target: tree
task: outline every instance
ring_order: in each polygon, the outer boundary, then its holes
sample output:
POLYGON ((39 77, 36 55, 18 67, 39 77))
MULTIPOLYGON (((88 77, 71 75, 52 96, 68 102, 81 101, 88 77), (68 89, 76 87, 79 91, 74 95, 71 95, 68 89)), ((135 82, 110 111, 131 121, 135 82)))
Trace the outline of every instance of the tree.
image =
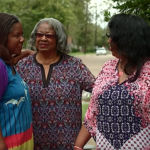
POLYGON ((92 18, 92 14, 87 6, 88 4, 91 0, 47 0, 45 4, 43 1, 39 0, 0 0, 1 7, 0 8, 0 12, 4 12, 13 14, 19 17, 21 20, 23 26, 24 34, 25 41, 24 48, 26 47, 26 42, 28 41, 30 34, 33 29, 33 28, 38 21, 43 18, 47 18, 52 17, 58 19, 64 26, 67 32, 67 34, 73 42, 73 44, 79 47, 85 48, 85 52, 88 47, 90 47, 94 46, 94 29, 95 29, 94 25, 91 20, 92 18))
MULTIPOLYGON (((145 19, 146 20, 150 21, 150 1, 148 0, 112 0, 112 1, 117 3, 117 5, 113 7, 118 10, 120 11, 118 12, 129 14, 133 14, 138 15, 145 19)), ((109 11, 105 11, 105 20, 108 20, 110 18, 111 14, 109 11)))

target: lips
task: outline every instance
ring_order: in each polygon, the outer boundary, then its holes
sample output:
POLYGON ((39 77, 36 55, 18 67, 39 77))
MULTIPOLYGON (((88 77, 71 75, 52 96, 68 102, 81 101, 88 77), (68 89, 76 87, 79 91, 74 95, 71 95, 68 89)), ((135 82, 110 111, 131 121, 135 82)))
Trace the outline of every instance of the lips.
POLYGON ((40 45, 39 43, 39 47, 41 48, 45 48, 49 45, 47 44, 45 44, 41 43, 40 45))
POLYGON ((47 44, 40 44, 39 46, 42 48, 44 48, 48 46, 47 44))

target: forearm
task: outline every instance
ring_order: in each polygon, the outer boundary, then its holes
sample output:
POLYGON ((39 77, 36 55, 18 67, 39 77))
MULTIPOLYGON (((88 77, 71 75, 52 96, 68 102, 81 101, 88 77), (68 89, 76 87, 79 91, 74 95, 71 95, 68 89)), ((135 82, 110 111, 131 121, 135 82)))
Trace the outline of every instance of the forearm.
POLYGON ((82 149, 84 146, 88 141, 91 137, 91 136, 89 132, 85 126, 83 124, 76 140, 74 150, 79 150, 80 147, 82 149))
POLYGON ((5 144, 4 139, 0 128, 0 150, 6 150, 7 148, 5 144))
POLYGON ((17 62, 25 57, 27 57, 27 56, 35 54, 35 51, 30 50, 26 49, 27 50, 22 50, 20 55, 16 56, 14 56, 14 62, 16 65, 17 62))

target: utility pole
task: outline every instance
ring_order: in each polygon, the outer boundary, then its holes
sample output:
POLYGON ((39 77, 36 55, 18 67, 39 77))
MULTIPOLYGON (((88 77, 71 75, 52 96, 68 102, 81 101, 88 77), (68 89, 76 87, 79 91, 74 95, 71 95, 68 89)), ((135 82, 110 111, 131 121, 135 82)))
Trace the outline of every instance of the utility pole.
POLYGON ((87 40, 87 32, 88 18, 88 2, 86 2, 86 10, 85 14, 86 12, 85 25, 85 34, 84 47, 84 54, 86 54, 87 40))

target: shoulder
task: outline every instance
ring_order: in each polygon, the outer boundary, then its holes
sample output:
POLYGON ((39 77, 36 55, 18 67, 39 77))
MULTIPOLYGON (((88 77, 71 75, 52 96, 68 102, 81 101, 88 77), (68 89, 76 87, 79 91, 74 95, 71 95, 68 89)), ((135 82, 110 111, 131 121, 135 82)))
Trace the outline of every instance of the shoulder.
POLYGON ((5 66, 5 65, 4 61, 0 58, 0 66, 5 66))
POLYGON ((19 66, 23 66, 27 64, 28 63, 32 63, 33 59, 34 59, 34 55, 29 55, 29 56, 22 59, 18 61, 18 64, 17 62, 16 67, 19 66))
POLYGON ((150 60, 146 62, 143 67, 143 70, 146 71, 150 72, 150 60))
POLYGON ((2 95, 7 86, 8 81, 8 77, 7 66, 3 61, 3 60, 0 59, 0 99, 2 95))
POLYGON ((149 79, 150 81, 150 61, 148 61, 143 65, 140 75, 140 77, 147 79, 149 79))
POLYGON ((0 71, 1 73, 5 71, 7 71, 7 69, 6 65, 3 60, 0 59, 0 71))
POLYGON ((78 63, 76 62, 80 63, 83 61, 79 58, 73 56, 67 55, 63 55, 63 57, 64 59, 72 62, 75 62, 78 63))
POLYGON ((115 58, 110 60, 109 60, 104 64, 102 68, 104 69, 105 68, 112 68, 112 69, 116 68, 117 64, 119 60, 120 59, 115 58))
POLYGON ((20 73, 18 74, 20 74, 32 64, 33 64, 34 56, 35 55, 29 55, 29 56, 22 59, 18 61, 18 62, 15 66, 16 71, 20 73))

